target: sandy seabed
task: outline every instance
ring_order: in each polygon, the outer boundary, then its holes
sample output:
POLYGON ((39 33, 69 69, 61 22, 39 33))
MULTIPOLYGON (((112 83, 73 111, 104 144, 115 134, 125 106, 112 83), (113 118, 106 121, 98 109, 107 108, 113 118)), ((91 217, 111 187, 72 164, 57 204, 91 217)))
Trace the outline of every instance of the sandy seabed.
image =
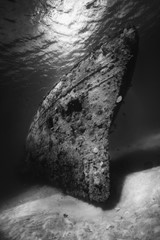
POLYGON ((160 168, 157 161, 148 161, 149 152, 144 159, 143 153, 137 155, 132 153, 132 161, 129 161, 129 156, 122 157, 121 159, 113 160, 111 164, 112 182, 111 195, 107 202, 96 206, 85 202, 64 194, 55 188, 44 185, 34 185, 22 193, 11 199, 7 203, 1 207, 0 222, 0 239, 7 240, 7 239, 16 240, 39 240, 60 239, 79 240, 84 239, 91 240, 124 240, 160 240, 160 168), (133 160, 135 156, 135 162, 133 160))

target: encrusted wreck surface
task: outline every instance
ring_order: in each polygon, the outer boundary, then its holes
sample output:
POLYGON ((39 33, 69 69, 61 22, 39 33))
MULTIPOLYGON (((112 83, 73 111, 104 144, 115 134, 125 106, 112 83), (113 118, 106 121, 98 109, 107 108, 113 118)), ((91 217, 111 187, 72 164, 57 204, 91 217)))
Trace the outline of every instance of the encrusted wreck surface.
POLYGON ((47 179, 52 183, 61 187, 69 194, 74 196, 92 201, 103 202, 109 197, 110 188, 108 138, 111 124, 130 84, 137 52, 138 44, 137 34, 135 28, 126 28, 109 42, 104 40, 85 59, 75 65, 73 69, 60 80, 53 88, 44 100, 39 108, 31 126, 27 139, 27 163, 34 173, 47 179))

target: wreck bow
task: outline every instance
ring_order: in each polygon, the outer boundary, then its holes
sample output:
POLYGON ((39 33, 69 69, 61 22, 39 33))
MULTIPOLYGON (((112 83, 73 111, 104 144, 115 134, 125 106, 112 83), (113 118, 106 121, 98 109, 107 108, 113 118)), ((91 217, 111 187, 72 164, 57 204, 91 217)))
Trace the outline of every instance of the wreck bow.
POLYGON ((109 41, 103 41, 84 59, 74 66, 72 70, 67 74, 57 83, 46 97, 39 108, 31 126, 29 132, 27 139, 27 162, 32 172, 47 179, 55 185, 63 188, 65 192, 73 196, 96 202, 104 202, 109 197, 110 189, 109 158, 109 131, 114 118, 121 104, 130 84, 134 68, 138 45, 137 32, 133 27, 126 28, 109 41))

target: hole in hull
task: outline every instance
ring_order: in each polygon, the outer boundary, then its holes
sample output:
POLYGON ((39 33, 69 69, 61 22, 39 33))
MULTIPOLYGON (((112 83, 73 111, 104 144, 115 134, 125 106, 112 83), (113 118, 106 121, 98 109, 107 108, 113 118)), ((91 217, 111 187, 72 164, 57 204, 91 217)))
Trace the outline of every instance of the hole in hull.
POLYGON ((73 100, 68 103, 68 107, 66 113, 66 115, 72 115, 73 112, 81 112, 82 110, 82 104, 79 99, 75 99, 73 100))

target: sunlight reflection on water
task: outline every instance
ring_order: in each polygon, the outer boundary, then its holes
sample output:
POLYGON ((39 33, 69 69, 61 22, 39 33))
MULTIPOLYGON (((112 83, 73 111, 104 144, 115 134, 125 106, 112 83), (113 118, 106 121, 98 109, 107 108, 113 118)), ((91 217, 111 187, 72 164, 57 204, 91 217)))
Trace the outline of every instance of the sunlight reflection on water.
POLYGON ((2 0, 0 11, 1 20, 0 25, 1 30, 0 39, 0 52, 1 58, 0 62, 1 82, 7 84, 11 81, 18 81, 23 83, 30 79, 35 79, 40 82, 45 80, 54 82, 56 78, 64 73, 85 55, 105 35, 111 35, 112 32, 118 30, 127 22, 133 22, 143 32, 153 23, 152 19, 159 18, 160 9, 159 4, 155 0, 149 3, 145 1, 141 1, 103 0, 66 0, 62 1, 56 0, 31 0, 27 1, 23 0, 13 2, 2 0))

